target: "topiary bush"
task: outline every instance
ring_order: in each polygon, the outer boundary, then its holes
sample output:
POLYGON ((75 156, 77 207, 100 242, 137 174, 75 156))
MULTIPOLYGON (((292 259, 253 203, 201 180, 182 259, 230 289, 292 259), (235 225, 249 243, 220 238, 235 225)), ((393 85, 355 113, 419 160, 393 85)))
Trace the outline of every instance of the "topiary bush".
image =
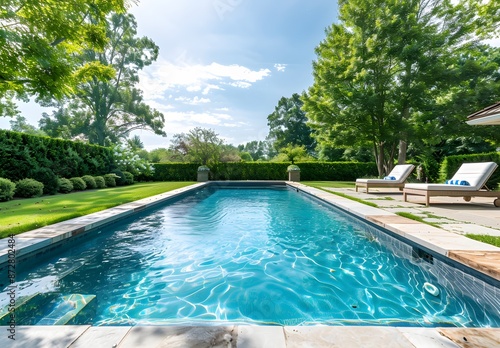
POLYGON ((26 178, 21 180, 16 183, 15 192, 15 197, 25 198, 38 197, 43 194, 43 190, 44 184, 36 180, 30 178, 26 178))
POLYGON ((104 178, 101 176, 95 176, 94 179, 96 184, 96 188, 105 188, 106 186, 106 184, 104 178))
POLYGON ((16 184, 11 181, 11 180, 4 178, 0 178, 0 201, 7 201, 13 198, 15 190, 16 184))
POLYGON ((109 173, 111 174, 105 174, 103 177, 107 188, 108 187, 114 187, 118 184, 116 184, 116 179, 120 177, 113 173, 109 173))
POLYGON ((117 186, 121 186, 126 185, 124 173, 120 170, 118 169, 114 169, 116 170, 112 170, 111 173, 116 175, 115 181, 117 186))
POLYGON ((45 167, 41 167, 36 169, 31 172, 31 177, 36 180, 44 184, 43 193, 52 195, 57 193, 59 188, 59 180, 57 176, 51 169, 45 167))
POLYGON ((74 188, 72 183, 69 179, 63 178, 59 178, 59 192, 62 193, 70 193, 74 188))
POLYGON ((69 179, 71 182, 75 191, 80 191, 85 190, 87 186, 86 185, 85 181, 80 177, 74 177, 69 179))
POLYGON ((123 171, 125 185, 130 185, 134 183, 134 175, 132 173, 125 171, 123 171))
POLYGON ((93 189, 97 188, 97 185, 95 180, 93 176, 89 175, 84 175, 83 177, 82 175, 82 180, 85 182, 87 190, 88 189, 93 189))

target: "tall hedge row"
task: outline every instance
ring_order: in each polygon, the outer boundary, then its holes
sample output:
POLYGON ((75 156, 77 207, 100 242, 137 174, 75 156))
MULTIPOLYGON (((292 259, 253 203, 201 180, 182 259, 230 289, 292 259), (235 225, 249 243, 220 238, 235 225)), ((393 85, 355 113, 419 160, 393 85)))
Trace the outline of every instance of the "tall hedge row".
MULTIPOLYGON (((500 166, 500 152, 491 152, 489 153, 477 154, 463 155, 459 155, 449 156, 445 158, 441 164, 440 173, 440 182, 444 182, 452 177, 463 163, 484 162, 496 162, 500 166)), ((500 168, 497 168, 486 184, 490 189, 494 189, 499 185, 500 181, 500 168)))
MULTIPOLYGON (((287 168, 291 163, 261 162, 239 162, 237 163, 220 163, 210 168, 210 180, 288 180, 287 168)), ((375 163, 331 162, 299 162, 297 164, 301 170, 301 180, 348 181, 354 181, 356 178, 370 176, 377 176, 377 168, 375 163)), ((158 163, 154 165, 155 171, 151 180, 158 181, 196 181, 197 177, 197 164, 185 163, 158 163)))
POLYGON ((41 168, 49 168, 55 175, 63 177, 78 177, 86 174, 99 175, 108 172, 111 168, 112 158, 112 150, 104 147, 66 140, 36 136, 5 130, 0 130, 0 176, 15 181, 30 177, 41 168))

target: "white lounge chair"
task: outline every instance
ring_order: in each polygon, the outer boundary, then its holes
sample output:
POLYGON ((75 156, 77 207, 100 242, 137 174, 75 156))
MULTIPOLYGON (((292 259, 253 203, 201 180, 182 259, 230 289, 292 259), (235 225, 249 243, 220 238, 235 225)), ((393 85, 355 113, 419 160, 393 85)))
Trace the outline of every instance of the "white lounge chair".
POLYGON ((406 203, 408 195, 417 195, 425 197, 427 207, 430 203, 430 196, 437 196, 462 197, 465 201, 469 202, 472 197, 496 197, 493 204, 497 207, 500 207, 500 191, 491 191, 485 188, 486 183, 498 166, 495 162, 482 162, 478 163, 463 163, 450 181, 459 183, 465 181, 470 185, 450 184, 405 184, 403 191, 403 198, 406 203))
POLYGON ((356 192, 358 191, 358 187, 366 187, 366 193, 369 193, 369 189, 374 187, 385 188, 399 188, 400 192, 402 190, 408 177, 413 170, 415 166, 411 164, 406 164, 402 165, 396 165, 390 173, 385 177, 388 179, 357 179, 355 185, 356 192))

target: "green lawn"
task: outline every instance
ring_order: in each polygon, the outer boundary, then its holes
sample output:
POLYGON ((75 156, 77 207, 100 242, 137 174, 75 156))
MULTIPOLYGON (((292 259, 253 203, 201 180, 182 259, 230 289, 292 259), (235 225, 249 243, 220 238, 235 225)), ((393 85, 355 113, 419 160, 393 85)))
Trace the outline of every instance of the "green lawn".
POLYGON ((62 221, 110 208, 115 206, 162 193, 193 184, 195 182, 149 182, 147 183, 138 183, 133 185, 63 194, 45 196, 27 199, 17 199, 6 202, 0 202, 0 239, 12 234, 16 234, 62 221))
POLYGON ((310 186, 317 188, 325 187, 336 188, 354 188, 355 183, 350 181, 301 181, 301 183, 310 186))

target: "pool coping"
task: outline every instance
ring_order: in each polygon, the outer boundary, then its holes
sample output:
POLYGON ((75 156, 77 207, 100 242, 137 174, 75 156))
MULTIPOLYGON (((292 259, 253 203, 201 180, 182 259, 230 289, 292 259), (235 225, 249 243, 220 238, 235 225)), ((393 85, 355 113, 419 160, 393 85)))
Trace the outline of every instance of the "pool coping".
MULTIPOLYGON (((179 342, 178 335, 187 335, 192 338, 191 330, 201 330, 200 337, 207 337, 209 331, 218 337, 222 347, 299 347, 302 343, 314 341, 317 347, 328 346, 335 342, 350 342, 344 346, 355 347, 365 347, 368 340, 388 339, 402 342, 394 347, 461 347, 465 342, 467 347, 472 347, 472 339, 478 342, 485 339, 500 345, 500 328, 413 328, 366 326, 361 327, 355 326, 256 326, 250 325, 226 326, 231 329, 220 337, 220 326, 191 326, 182 331, 180 326, 142 326, 96 327, 86 325, 66 326, 64 330, 59 327, 21 326, 16 328, 22 338, 25 333, 28 340, 39 335, 48 341, 40 346, 80 347, 90 346, 84 342, 96 342, 96 337, 109 341, 113 338, 118 347, 134 346, 133 342, 139 338, 156 337, 159 347, 183 347, 172 343, 179 342), (66 340, 58 336, 57 332, 66 332, 66 340), (178 341, 167 343, 169 337, 178 341), (161 333, 157 338, 154 332, 161 333), (468 342, 462 340, 469 336, 468 342), (111 334, 118 330, 119 334, 111 334)), ((309 194, 350 213, 423 246, 434 252, 461 263, 495 279, 500 280, 500 264, 478 261, 477 255, 484 259, 491 255, 500 255, 500 248, 480 242, 422 223, 321 190, 295 182, 277 181, 271 184, 283 184, 309 194)), ((16 257, 32 255, 41 249, 130 215, 208 185, 220 185, 224 186, 224 182, 205 182, 195 184, 91 214, 19 234, 14 237, 16 242, 16 257)), ((8 260, 8 250, 4 239, 4 244, 0 252, 0 265, 8 260)), ((8 327, 0 327, 5 334, 0 337, 0 346, 7 339, 8 327)), ((253 181, 246 184, 271 183, 268 181, 253 181)))

